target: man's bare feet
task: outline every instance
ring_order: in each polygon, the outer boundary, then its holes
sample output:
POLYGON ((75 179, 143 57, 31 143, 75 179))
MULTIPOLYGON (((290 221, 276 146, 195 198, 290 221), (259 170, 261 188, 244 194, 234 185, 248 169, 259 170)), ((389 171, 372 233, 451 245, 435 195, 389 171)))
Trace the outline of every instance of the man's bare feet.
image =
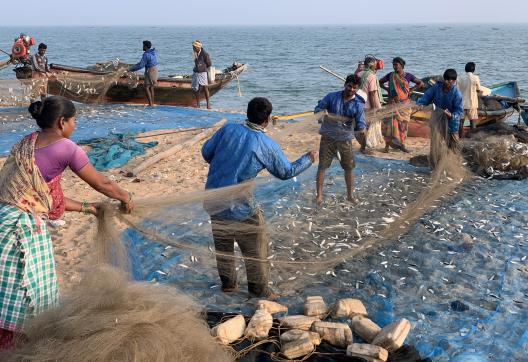
POLYGON ((323 199, 322 195, 317 195, 316 200, 315 199, 317 206, 318 204, 318 206, 322 204, 323 200, 323 199))
POLYGON ((347 201, 353 204, 357 204, 358 203, 357 199, 352 196, 353 195, 348 195, 347 197, 347 201))

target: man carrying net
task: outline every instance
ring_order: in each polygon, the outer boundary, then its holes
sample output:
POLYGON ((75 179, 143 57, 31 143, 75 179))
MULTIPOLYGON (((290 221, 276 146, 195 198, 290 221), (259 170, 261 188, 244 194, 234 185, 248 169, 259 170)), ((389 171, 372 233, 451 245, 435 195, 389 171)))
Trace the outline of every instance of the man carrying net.
POLYGON ((331 115, 324 116, 320 130, 321 137, 319 155, 319 166, 316 179, 317 189, 317 193, 316 200, 317 204, 321 204, 323 200, 323 189, 325 173, 326 169, 330 167, 334 157, 338 158, 345 173, 345 179, 347 190, 347 200, 353 202, 353 175, 352 171, 355 166, 352 144, 352 139, 355 131, 358 138, 364 137, 366 131, 365 112, 364 114, 365 100, 357 94, 361 80, 356 74, 350 74, 345 81, 344 90, 330 93, 320 100, 315 108, 315 112, 325 111, 331 115), (335 119, 335 116, 341 116, 345 119, 335 119))
POLYGON ((432 134, 430 152, 430 163, 433 168, 437 164, 439 157, 439 149, 438 151, 439 142, 433 138, 438 135, 443 138, 447 147, 452 151, 459 152, 459 138, 458 134, 459 130, 460 118, 464 111, 464 107, 462 95, 456 86, 457 78, 457 72, 453 69, 447 69, 443 75, 444 82, 438 82, 434 85, 425 91, 424 95, 416 102, 420 106, 425 106, 433 103, 437 108, 437 112, 433 114, 430 124, 432 134))
MULTIPOLYGON (((309 168, 315 160, 316 153, 312 150, 291 164, 276 142, 264 133, 270 119, 273 105, 265 98, 258 97, 249 101, 247 109, 247 121, 243 124, 227 124, 220 129, 203 145, 202 152, 204 160, 210 164, 206 185, 206 189, 222 188, 253 180, 264 168, 276 177, 284 180, 292 178, 309 168)), ((237 189, 231 197, 218 202, 206 198, 204 205, 211 217, 213 237, 217 254, 217 266, 222 285, 222 292, 232 292, 238 290, 234 253, 234 241, 238 244, 245 259, 248 288, 250 297, 264 297, 270 299, 279 297, 268 288, 269 273, 268 256, 268 240, 263 216, 256 203, 250 190, 237 189)))

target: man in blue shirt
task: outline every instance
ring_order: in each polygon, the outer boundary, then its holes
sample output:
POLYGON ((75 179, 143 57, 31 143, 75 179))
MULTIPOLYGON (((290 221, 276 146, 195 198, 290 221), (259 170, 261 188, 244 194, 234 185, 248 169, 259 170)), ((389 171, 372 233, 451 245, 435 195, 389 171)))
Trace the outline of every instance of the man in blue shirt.
MULTIPOLYGON (((265 133, 272 111, 272 104, 265 98, 258 97, 249 101, 247 109, 247 121, 243 124, 227 124, 217 131, 202 147, 202 157, 210 165, 205 189, 223 188, 251 181, 264 169, 274 176, 284 180, 292 178, 309 168, 315 159, 316 153, 312 150, 291 164, 276 142, 265 133)), ((212 230, 217 256, 217 266, 222 285, 222 292, 238 291, 237 277, 234 255, 234 241, 238 244, 245 259, 249 293, 251 297, 264 297, 272 300, 277 297, 268 287, 269 274, 268 255, 268 240, 263 217, 249 188, 236 187, 232 190, 224 189, 224 195, 218 200, 213 197, 206 198, 203 205, 211 217, 212 230)))
POLYGON ((325 111, 325 115, 319 132, 321 136, 319 155, 319 165, 316 178, 317 192, 316 201, 319 205, 323 199, 323 188, 325 173, 326 169, 330 167, 334 157, 337 157, 345 173, 345 178, 347 190, 347 198, 350 202, 354 202, 353 193, 353 175, 352 171, 355 166, 355 162, 353 153, 352 140, 355 131, 358 135, 364 136, 366 132, 366 124, 364 112, 365 100, 357 94, 361 80, 357 75, 353 74, 347 77, 345 81, 344 90, 336 92, 330 93, 321 100, 320 100, 315 108, 315 112, 325 111))
POLYGON ((157 66, 158 64, 156 52, 152 45, 150 41, 146 40, 143 43, 143 50, 144 52, 141 61, 127 70, 132 71, 136 71, 145 68, 144 77, 144 85, 147 98, 149 106, 153 106, 154 98, 154 88, 157 84, 158 76, 158 70, 157 66))
POLYGON ((421 106, 425 106, 432 103, 444 113, 447 123, 440 125, 442 134, 449 148, 455 151, 458 151, 458 136, 460 120, 461 116, 464 111, 463 98, 456 85, 457 77, 457 72, 453 69, 447 69, 444 73, 443 78, 444 82, 438 82, 425 91, 424 95, 418 99, 417 104, 421 106))

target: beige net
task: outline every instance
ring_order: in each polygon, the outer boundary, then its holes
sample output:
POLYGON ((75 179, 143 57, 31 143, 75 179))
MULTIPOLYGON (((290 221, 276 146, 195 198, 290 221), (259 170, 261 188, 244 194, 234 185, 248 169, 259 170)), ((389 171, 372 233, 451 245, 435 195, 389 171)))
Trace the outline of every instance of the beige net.
MULTIPOLYGON (((448 148, 441 127, 432 127, 432 152, 437 157, 432 177, 411 171, 405 172, 387 170, 388 174, 371 173, 368 180, 357 174, 356 195, 360 201, 355 205, 344 200, 344 184, 339 178, 342 171, 338 169, 328 182, 341 185, 324 185, 330 195, 321 207, 314 203, 314 180, 307 175, 295 185, 272 181, 268 178, 258 178, 254 181, 225 188, 139 200, 132 215, 124 215, 109 207, 100 218, 98 240, 100 255, 112 256, 119 265, 126 265, 126 247, 119 231, 125 227, 134 232, 136 237, 163 245, 173 254, 179 254, 179 262, 161 271, 166 274, 189 271, 217 281, 219 270, 224 288, 235 287, 246 273, 250 292, 256 293, 269 285, 282 295, 296 294, 296 288, 318 281, 318 275, 329 274, 340 263, 354 260, 395 240, 430 208, 454 191, 469 176, 459 156, 448 148), (235 220, 225 217, 225 212, 256 202, 253 194, 258 194, 263 209, 247 220, 235 220), (247 273, 239 272, 245 268, 247 273)), ((291 125, 286 132, 276 132, 273 137, 281 141, 287 140, 297 130, 304 132, 317 132, 319 125, 314 121, 320 114, 291 125)), ((370 115, 370 122, 380 122, 390 111, 370 115)), ((442 115, 435 112, 431 124, 446 122, 442 115)), ((317 148, 311 144, 306 148, 317 148)), ((332 116, 338 122, 340 117, 332 116)))

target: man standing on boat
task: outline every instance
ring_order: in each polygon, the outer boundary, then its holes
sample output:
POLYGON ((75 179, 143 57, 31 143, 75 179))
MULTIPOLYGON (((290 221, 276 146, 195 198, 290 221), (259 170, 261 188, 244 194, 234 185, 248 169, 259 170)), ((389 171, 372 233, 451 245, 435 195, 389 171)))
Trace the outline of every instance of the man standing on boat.
POLYGON ((231 123, 220 128, 202 147, 202 157, 210 165, 205 189, 223 188, 223 191, 210 193, 212 199, 205 198, 204 206, 211 218, 213 239, 217 253, 217 267, 221 282, 223 292, 232 292, 238 290, 236 266, 234 255, 234 241, 238 244, 244 256, 250 297, 273 299, 278 297, 268 286, 269 277, 268 240, 263 214, 253 196, 251 182, 264 169, 274 176, 283 180, 290 179, 309 168, 315 160, 316 154, 313 150, 291 163, 275 141, 264 131, 271 119, 272 105, 267 98, 258 97, 249 101, 247 109, 247 120, 245 124, 231 123), (217 194, 223 194, 222 199, 214 199, 217 194), (233 189, 225 188, 232 185, 233 189))
POLYGON ((35 99, 39 94, 42 100, 47 96, 47 79, 50 75, 50 70, 47 57, 45 55, 47 49, 47 45, 41 42, 38 47, 38 52, 31 57, 32 78, 36 80, 34 85, 35 89, 34 88, 35 99))
POLYGON ((207 52, 203 49, 202 44, 200 40, 196 40, 192 43, 193 51, 193 55, 195 66, 193 70, 192 83, 192 89, 195 96, 196 102, 196 107, 199 108, 200 106, 200 92, 203 91, 206 99, 207 109, 211 109, 209 98, 208 79, 207 72, 208 68, 212 66, 211 58, 207 52))
POLYGON ((316 181, 317 194, 316 199, 317 204, 321 203, 323 199, 323 189, 325 173, 326 169, 330 167, 334 157, 337 157, 345 173, 345 179, 347 191, 347 200, 354 203, 353 192, 353 175, 352 171, 355 166, 355 162, 353 153, 352 140, 355 131, 356 139, 364 139, 367 129, 364 110, 365 104, 365 100, 357 93, 359 89, 361 80, 356 74, 350 74, 345 81, 344 90, 336 92, 330 93, 320 100, 315 108, 315 112, 325 111, 330 114, 325 115, 319 132, 321 136, 319 154, 319 164, 316 181), (331 119, 336 116, 341 116, 346 119, 331 119))
POLYGON ((459 77, 457 81, 457 85, 463 97, 464 111, 459 127, 459 138, 463 137, 463 129, 466 118, 469 118, 471 131, 476 128, 476 122, 478 118, 478 97, 482 92, 479 77, 474 74, 476 66, 474 62, 468 62, 465 67, 466 74, 459 77))
POLYGON ((141 61, 135 65, 130 67, 128 70, 132 72, 145 68, 144 77, 144 85, 147 98, 149 106, 153 106, 154 100, 154 88, 157 84, 158 76, 158 66, 157 54, 150 41, 146 40, 143 43, 143 50, 144 52, 141 61))
MULTIPOLYGON (((457 77, 457 72, 453 69, 447 69, 443 75, 444 82, 438 82, 426 90, 424 94, 416 103, 421 106, 425 106, 433 103, 438 109, 438 111, 443 112, 443 117, 439 120, 441 123, 431 126, 432 131, 436 129, 440 132, 446 143, 448 148, 455 152, 459 152, 459 139, 458 134, 459 130, 460 118, 464 111, 463 97, 456 85, 457 77)), ((438 146, 431 141, 430 154, 430 163, 434 166, 438 160, 435 157, 436 151, 434 147, 438 146)))

